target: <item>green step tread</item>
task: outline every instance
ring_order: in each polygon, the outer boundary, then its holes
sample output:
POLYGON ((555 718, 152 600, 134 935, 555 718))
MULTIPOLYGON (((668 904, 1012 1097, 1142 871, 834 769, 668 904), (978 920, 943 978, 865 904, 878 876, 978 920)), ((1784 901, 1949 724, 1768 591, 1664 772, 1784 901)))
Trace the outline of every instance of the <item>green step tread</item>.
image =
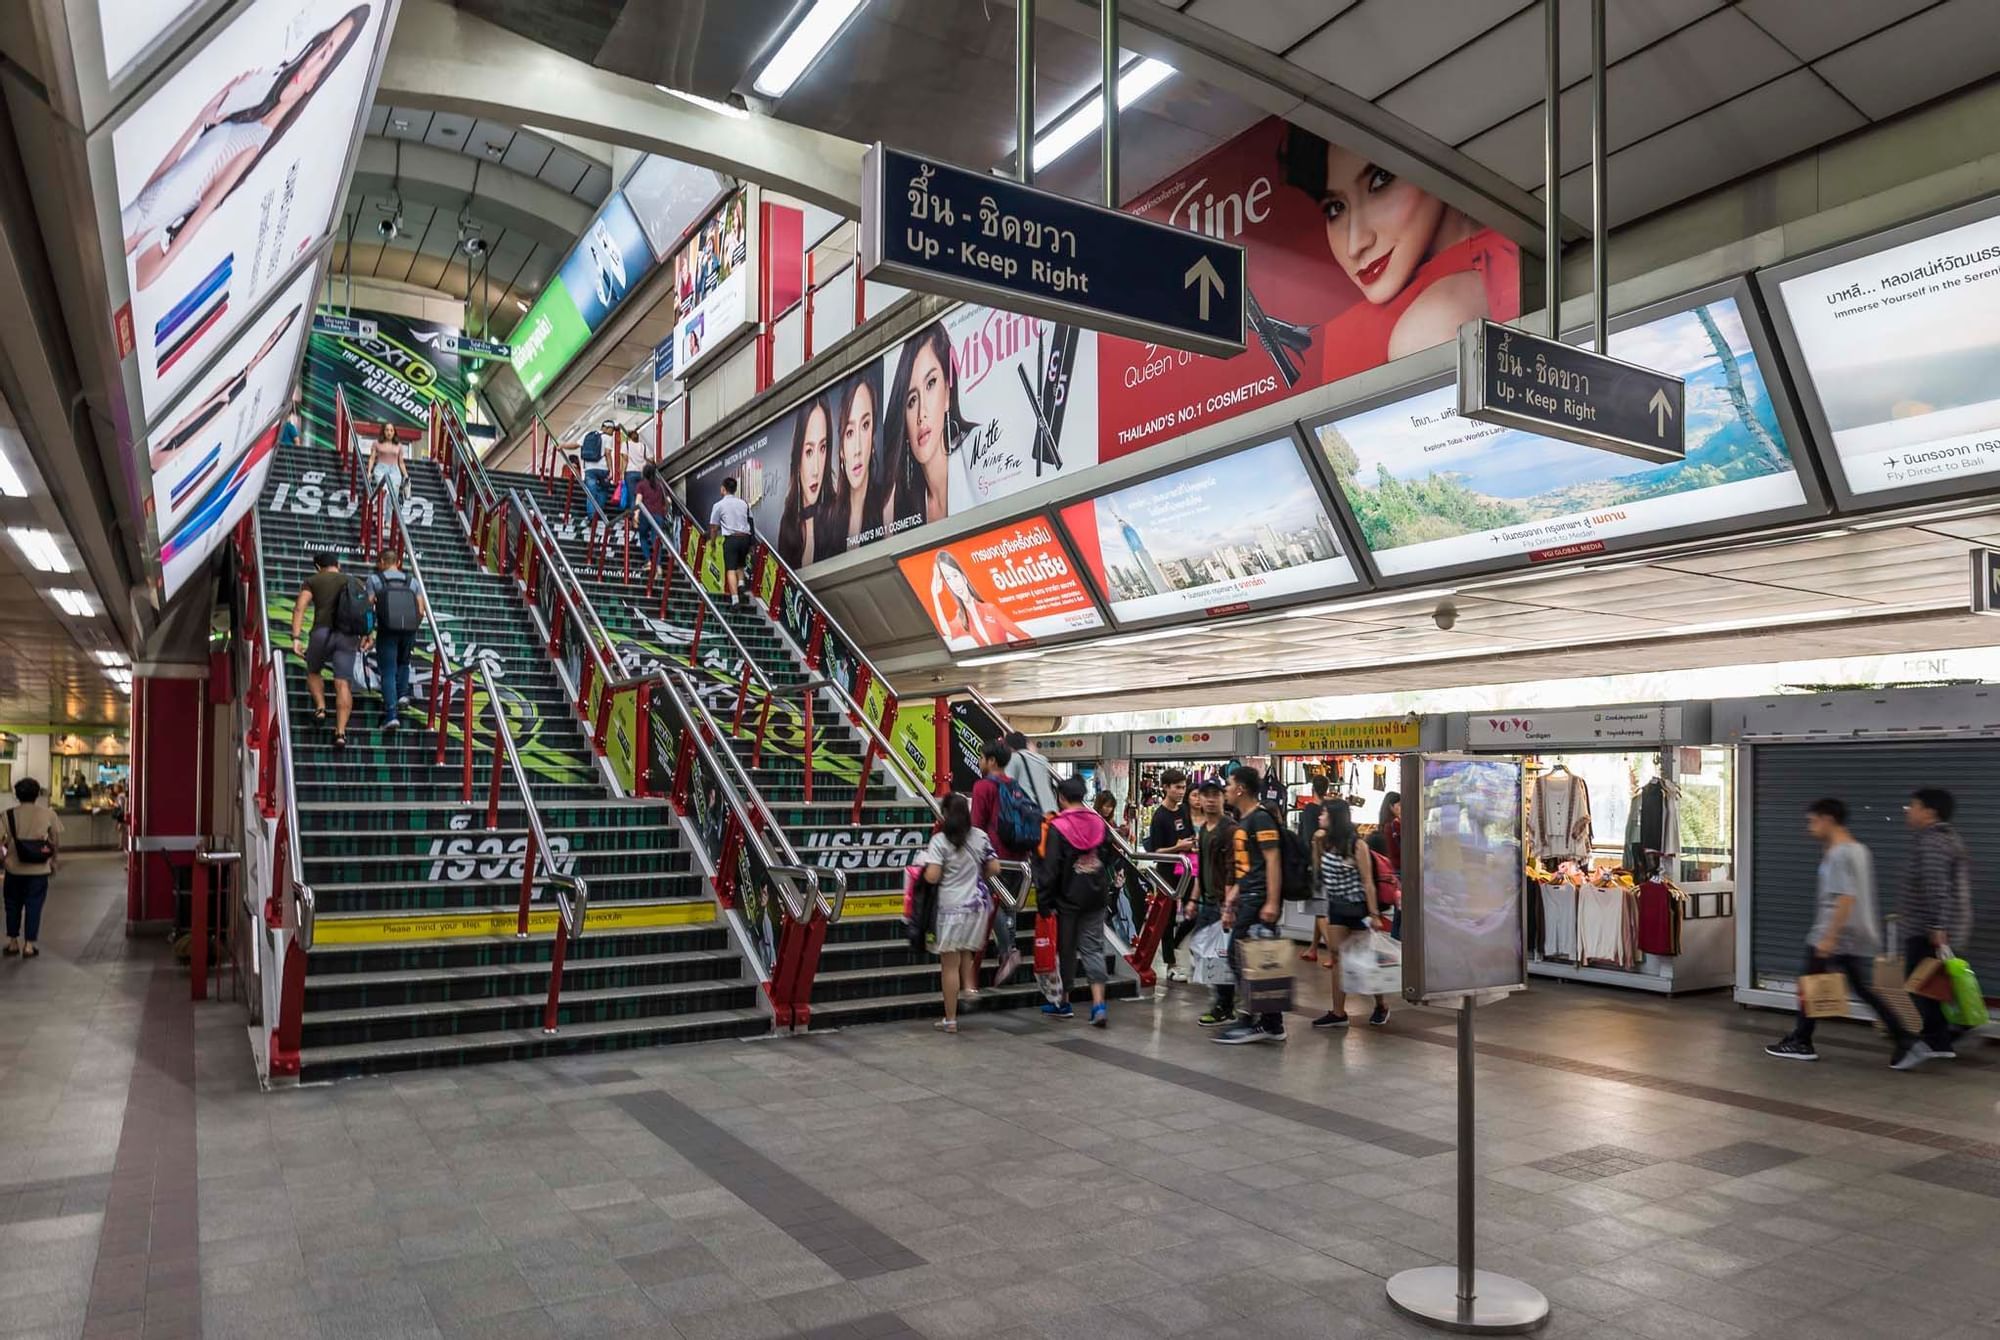
MULTIPOLYGON (((423 969, 392 969, 369 972, 309 973, 306 982, 308 992, 376 986, 428 984, 446 980, 476 981, 523 975, 547 976, 550 966, 549 960, 524 961, 423 969)), ((649 955, 606 958, 571 958, 565 962, 565 976, 572 972, 619 970, 647 966, 694 966, 706 963, 737 963, 741 958, 734 948, 707 950, 678 950, 649 955)), ((493 1002, 507 999, 503 997, 481 997, 465 999, 493 1002)), ((705 983, 730 982, 728 978, 691 980, 705 983)), ((570 994, 566 989, 561 999, 567 1000, 570 994)), ((399 950, 412 947, 398 944, 399 950)))
POLYGON ((538 1029, 510 1029, 300 1048, 299 1058, 304 1071, 370 1061, 425 1056, 463 1057, 466 1053, 521 1047, 547 1050, 581 1042, 656 1034, 687 1033, 732 1025, 746 1027, 767 1023, 768 1017, 755 1008, 717 1010, 625 1020, 565 1024, 555 1036, 546 1035, 538 1029))

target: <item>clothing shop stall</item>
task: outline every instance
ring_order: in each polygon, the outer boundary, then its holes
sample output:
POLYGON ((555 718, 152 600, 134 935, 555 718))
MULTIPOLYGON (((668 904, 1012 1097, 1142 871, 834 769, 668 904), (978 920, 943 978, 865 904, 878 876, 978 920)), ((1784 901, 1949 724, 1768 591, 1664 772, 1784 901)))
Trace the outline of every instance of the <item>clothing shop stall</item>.
POLYGON ((1469 713, 1451 718, 1445 734, 1450 748, 1473 753, 1517 754, 1524 758, 1525 886, 1530 974, 1673 994, 1729 986, 1735 979, 1733 755, 1713 745, 1709 703, 1680 703, 1524 712, 1469 713))
POLYGON ((1400 755, 1413 751, 1443 749, 1445 717, 1404 717, 1301 723, 1264 723, 1260 728, 1259 751, 1284 787, 1284 811, 1291 815, 1312 800, 1311 779, 1323 773, 1330 781, 1328 796, 1349 800, 1356 823, 1368 829, 1378 821, 1386 796, 1400 785, 1400 755))
MULTIPOLYGON (((1156 804, 1162 791, 1161 777, 1171 769, 1186 773, 1191 787, 1211 778, 1226 782, 1230 767, 1252 759, 1259 749, 1257 726, 1206 727, 1174 730, 1134 730, 1125 734, 1126 750, 1136 776, 1136 789, 1143 811, 1148 797, 1156 804)), ((1142 812, 1140 831, 1144 832, 1145 816, 1142 812)))
POLYGON ((1990 992, 2000 977, 2000 807, 1993 802, 1993 779, 2000 776, 2000 689, 1972 685, 1727 700, 1714 703, 1716 737, 1738 746, 1742 783, 1736 803, 1738 839, 1746 855, 1742 874, 1735 997, 1741 1003, 1790 1010, 1796 1006, 1795 985, 1813 919, 1820 847, 1805 831, 1805 807, 1818 797, 1837 797, 1849 807, 1849 829, 1872 852, 1879 917, 1895 914, 1912 840, 1903 807, 1919 786, 1951 791, 1958 804, 1952 821, 1970 850, 1974 931, 1970 942, 1951 945, 1990 992))

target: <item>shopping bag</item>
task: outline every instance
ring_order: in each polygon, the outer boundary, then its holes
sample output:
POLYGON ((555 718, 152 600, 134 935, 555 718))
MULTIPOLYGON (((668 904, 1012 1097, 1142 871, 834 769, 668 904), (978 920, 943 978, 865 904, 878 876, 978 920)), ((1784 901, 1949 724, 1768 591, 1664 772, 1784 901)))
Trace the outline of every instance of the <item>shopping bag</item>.
POLYGON ((1057 919, 1053 913, 1038 913, 1035 922, 1033 967, 1037 986, 1050 1004, 1064 1004, 1068 996, 1067 984, 1062 981, 1059 970, 1057 938, 1057 919))
POLYGON ((1876 993, 1905 1032, 1913 1035, 1922 1032, 1922 1020, 1907 987, 1903 956, 1899 953, 1883 953, 1874 959, 1873 985, 1876 993))
POLYGON ((1371 930, 1350 935, 1342 945, 1339 958, 1343 992, 1361 995, 1393 995, 1401 993, 1401 943, 1382 932, 1371 930))
POLYGON ((1908 993, 1925 997, 1942 1003, 1953 1000, 1953 989, 1949 974, 1943 961, 1937 957, 1921 959, 1911 972, 1904 987, 1908 993))
POLYGON ((918 915, 919 903, 919 892, 923 879, 923 864, 913 862, 906 870, 903 894, 903 918, 906 923, 914 923, 918 915))
POLYGON ((1194 984, 1216 986, 1232 981, 1232 974, 1228 959, 1229 931, 1218 921, 1197 931, 1188 942, 1189 951, 1193 959, 1192 978, 1194 984))
POLYGON ((1846 978, 1841 973, 1811 973, 1802 975, 1797 982, 1802 1013, 1808 1018, 1829 1018, 1846 1016, 1849 1009, 1846 978))
POLYGON ((1290 943, 1266 927, 1258 926, 1238 943, 1239 969, 1238 975, 1242 1007, 1253 1014, 1281 1013, 1291 1008, 1293 1000, 1295 958, 1290 943))
POLYGON ((1952 998, 1943 1003, 1943 1012, 1948 1022, 1959 1028, 1976 1028, 1985 1025, 1989 1019, 1989 1013, 1980 987, 1969 963, 1961 958, 1953 956, 1943 960, 1953 991, 1952 998))
POLYGON ((1279 933, 1287 939, 1308 941, 1312 940, 1317 916, 1324 913, 1324 903, 1309 899, 1283 902, 1278 927, 1279 933))

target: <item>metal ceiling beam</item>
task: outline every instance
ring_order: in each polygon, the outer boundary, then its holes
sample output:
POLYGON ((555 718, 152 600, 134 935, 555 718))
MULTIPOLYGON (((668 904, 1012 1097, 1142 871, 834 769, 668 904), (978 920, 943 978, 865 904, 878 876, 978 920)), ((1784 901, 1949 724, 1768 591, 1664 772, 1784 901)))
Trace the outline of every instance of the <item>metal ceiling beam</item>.
MULTIPOLYGON (((349 190, 349 201, 363 195, 388 195, 400 187, 403 197, 456 215, 475 188, 474 173, 477 168, 477 194, 470 211, 475 219, 523 233, 546 246, 565 250, 583 230, 594 213, 592 207, 567 193, 506 167, 452 150, 372 135, 364 139, 349 190)), ((365 230, 356 237, 357 243, 375 239, 365 230)), ((360 229, 372 229, 373 219, 361 219, 360 229)))
POLYGON ((859 214, 862 144, 767 117, 733 118, 663 94, 648 83, 603 71, 453 8, 446 0, 404 0, 378 91, 378 102, 446 110, 643 149, 734 175, 853 217, 859 214))
MULTIPOLYGON (((1218 88, 1382 164, 1507 235, 1531 254, 1540 255, 1543 247, 1544 208, 1539 198, 1457 149, 1374 104, 1253 43, 1169 7, 1160 0, 1119 0, 1121 46, 1172 65, 1182 74, 1218 88)), ((1099 5, 1092 0, 1036 0, 1038 14, 1086 38, 1096 38, 1100 21, 1099 5)), ((1565 219, 1568 238, 1584 238, 1585 229, 1565 219)))

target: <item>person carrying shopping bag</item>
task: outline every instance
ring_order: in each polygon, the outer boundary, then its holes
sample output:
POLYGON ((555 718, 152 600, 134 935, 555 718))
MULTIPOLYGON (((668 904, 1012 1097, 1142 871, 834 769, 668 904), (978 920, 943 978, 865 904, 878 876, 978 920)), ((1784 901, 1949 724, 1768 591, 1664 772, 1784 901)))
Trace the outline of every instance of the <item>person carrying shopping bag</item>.
POLYGON ((56 812, 42 800, 41 786, 34 779, 24 778, 13 787, 17 803, 5 816, 4 900, 7 937, 4 954, 32 958, 40 956, 37 940, 50 877, 56 871, 62 827, 56 812))
MULTIPOLYGON (((1344 799, 1329 799, 1321 805, 1318 831, 1313 836, 1312 858, 1319 896, 1326 901, 1327 955, 1331 991, 1329 1011, 1312 1021, 1314 1029, 1345 1029, 1350 1023, 1344 1008, 1346 995, 1341 964, 1342 950, 1350 936, 1387 929, 1387 914, 1378 901, 1373 855, 1354 823, 1351 808, 1344 799)), ((1377 993, 1368 1023, 1377 1027, 1387 1023, 1391 1013, 1386 996, 1377 993)))
POLYGON ((921 891, 919 924, 931 930, 932 947, 939 957, 943 1017, 933 1025, 946 1034, 956 1034, 960 997, 978 998, 978 961, 987 936, 991 897, 984 882, 998 877, 999 865, 987 835, 973 824, 970 806, 965 796, 954 794, 944 797, 942 822, 922 856, 922 879, 927 888, 921 891))

